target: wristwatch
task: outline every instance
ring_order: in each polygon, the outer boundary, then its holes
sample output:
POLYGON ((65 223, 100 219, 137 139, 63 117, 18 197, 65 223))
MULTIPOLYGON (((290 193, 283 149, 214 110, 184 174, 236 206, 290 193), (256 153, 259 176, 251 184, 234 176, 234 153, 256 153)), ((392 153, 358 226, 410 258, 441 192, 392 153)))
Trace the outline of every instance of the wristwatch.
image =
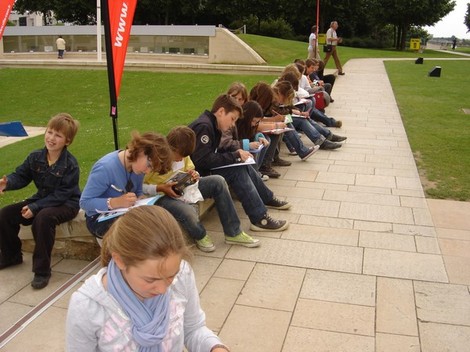
POLYGON ((237 159, 236 157, 236 162, 239 163, 243 160, 239 157, 237 159))

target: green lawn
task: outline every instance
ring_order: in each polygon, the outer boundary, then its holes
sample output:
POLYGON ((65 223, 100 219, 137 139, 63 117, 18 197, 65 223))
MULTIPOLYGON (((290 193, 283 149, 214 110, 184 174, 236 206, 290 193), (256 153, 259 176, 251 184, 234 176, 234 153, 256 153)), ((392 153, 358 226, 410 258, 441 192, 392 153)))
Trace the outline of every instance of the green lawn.
MULTIPOLYGON (((283 66, 293 62, 294 59, 299 58, 305 59, 307 56, 307 43, 295 41, 279 39, 247 34, 242 34, 238 36, 256 50, 270 65, 279 65, 283 66)), ((451 53, 444 53, 431 50, 426 50, 422 53, 414 51, 406 51, 404 52, 393 50, 366 49, 341 46, 338 49, 338 54, 343 66, 349 59, 360 58, 415 58, 419 57, 428 58, 445 58, 456 57, 456 55, 451 53)), ((327 68, 334 68, 334 62, 332 58, 328 63, 327 68)), ((324 53, 320 52, 321 56, 324 57, 324 53)))
MULTIPOLYGON (((109 116, 109 96, 106 70, 12 69, 0 69, 0 88, 2 92, 0 99, 0 122, 19 120, 25 125, 36 126, 45 126, 50 117, 59 112, 68 112, 80 121, 80 130, 70 149, 80 162, 81 170, 81 187, 85 185, 87 176, 93 163, 104 154, 114 149, 112 122, 109 116)), ((175 125, 189 123, 196 118, 206 109, 210 109, 213 101, 218 95, 224 93, 233 80, 238 80, 250 87, 259 81, 271 82, 275 76, 242 76, 211 74, 182 74, 128 71, 124 73, 118 106, 120 115, 118 120, 120 147, 124 149, 132 130, 146 131, 152 130, 165 134, 175 125)), ((0 166, 0 175, 10 173, 32 150, 43 147, 43 136, 19 142, 1 149, 3 157, 0 166)), ((31 194, 33 187, 19 191, 7 193, 0 197, 0 207, 13 201, 31 194)))
POLYGON ((470 109, 470 101, 468 97, 468 88, 463 87, 470 87, 470 61, 428 61, 424 60, 424 65, 417 65, 409 61, 386 61, 386 68, 390 78, 411 146, 421 173, 426 192, 429 197, 447 199, 470 200, 470 115, 465 115, 463 108, 470 109), (428 77, 427 73, 435 66, 441 66, 441 77, 428 77))
MULTIPOLYGON (((430 197, 459 199, 470 200, 469 124, 470 117, 461 113, 462 103, 468 100, 464 87, 469 87, 470 63, 461 61, 426 61, 430 57, 455 57, 455 55, 438 53, 430 51, 420 54, 409 52, 403 53, 385 50, 370 50, 341 47, 340 56, 343 62, 355 57, 424 57, 425 65, 414 65, 413 61, 399 62, 388 62, 387 65, 413 150, 420 158, 419 166, 424 169, 428 179, 435 183, 436 187, 427 191, 430 197), (430 67, 439 64, 444 68, 442 78, 428 78, 426 74, 430 67)), ((109 116, 109 101, 107 77, 105 70, 0 69, 0 122, 19 120, 26 125, 44 126, 52 115, 62 111, 68 112, 80 120, 81 128, 71 148, 81 164, 81 186, 83 187, 90 169, 94 162, 104 154, 114 149, 111 120, 109 116)), ((124 73, 119 101, 119 132, 120 148, 124 147, 132 130, 154 130, 164 134, 175 125, 189 123, 210 106, 215 97, 226 90, 231 82, 238 79, 250 87, 260 80, 271 82, 274 76, 242 76, 211 74, 183 74, 128 71, 124 73)), ((306 43, 248 35, 241 36, 272 65, 284 65, 296 58, 306 56, 306 43)), ((1 175, 11 172, 32 150, 43 146, 43 137, 36 137, 2 148, 1 175)), ((31 194, 32 187, 23 190, 4 194, 0 199, 0 207, 31 194)))

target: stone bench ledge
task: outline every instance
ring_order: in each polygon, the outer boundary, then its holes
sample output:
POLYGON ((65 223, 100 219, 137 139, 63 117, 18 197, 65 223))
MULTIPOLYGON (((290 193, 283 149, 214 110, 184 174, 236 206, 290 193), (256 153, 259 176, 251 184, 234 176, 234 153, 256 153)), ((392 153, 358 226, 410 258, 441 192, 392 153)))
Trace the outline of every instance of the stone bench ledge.
MULTIPOLYGON (((100 254, 100 247, 95 238, 88 230, 86 226, 85 213, 81 208, 79 213, 73 220, 59 225, 56 230, 56 237, 52 255, 61 256, 68 259, 93 260, 100 254)), ((22 250, 28 252, 33 252, 35 243, 31 231, 30 226, 21 226, 19 236, 22 241, 22 250)), ((201 219, 207 214, 214 204, 213 199, 208 199, 197 203, 196 206, 201 219)))

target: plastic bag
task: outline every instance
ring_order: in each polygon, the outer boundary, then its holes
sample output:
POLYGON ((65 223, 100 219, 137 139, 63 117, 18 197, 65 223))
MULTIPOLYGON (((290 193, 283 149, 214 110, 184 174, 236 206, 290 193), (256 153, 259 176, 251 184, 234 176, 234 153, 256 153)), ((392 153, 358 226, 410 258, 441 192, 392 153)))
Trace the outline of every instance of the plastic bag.
POLYGON ((196 182, 196 183, 186 186, 183 191, 183 195, 180 197, 178 199, 186 203, 196 203, 200 201, 203 201, 204 199, 198 187, 199 181, 196 182))

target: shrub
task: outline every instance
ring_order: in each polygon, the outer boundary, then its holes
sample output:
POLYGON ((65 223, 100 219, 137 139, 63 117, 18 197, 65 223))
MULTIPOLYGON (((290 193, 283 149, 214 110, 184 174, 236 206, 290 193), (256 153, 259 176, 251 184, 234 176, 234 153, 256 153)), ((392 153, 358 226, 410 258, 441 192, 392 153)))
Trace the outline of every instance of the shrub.
MULTIPOLYGON (((247 33, 254 34, 271 37, 294 40, 297 38, 294 33, 293 27, 282 18, 276 19, 262 20, 259 24, 257 16, 252 15, 245 19, 235 21, 230 24, 230 28, 239 28, 246 24, 247 33)), ((302 35, 302 41, 305 41, 302 35)))

